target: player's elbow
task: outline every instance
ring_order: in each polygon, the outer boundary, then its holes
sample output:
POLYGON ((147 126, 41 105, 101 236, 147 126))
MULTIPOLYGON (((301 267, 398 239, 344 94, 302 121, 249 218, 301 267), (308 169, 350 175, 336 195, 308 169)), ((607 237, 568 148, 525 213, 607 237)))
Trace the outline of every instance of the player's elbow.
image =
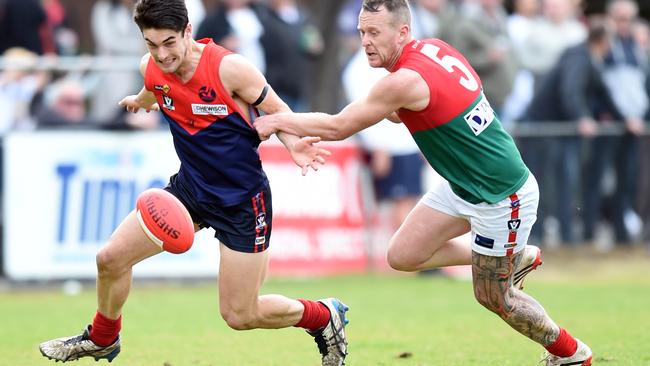
POLYGON ((344 121, 341 121, 337 115, 332 123, 328 126, 325 132, 321 137, 325 140, 332 141, 338 141, 343 140, 351 136, 352 132, 346 127, 344 121))
POLYGON ((323 140, 332 141, 338 141, 343 140, 350 136, 350 135, 341 129, 336 127, 331 129, 330 129, 322 136, 323 140))

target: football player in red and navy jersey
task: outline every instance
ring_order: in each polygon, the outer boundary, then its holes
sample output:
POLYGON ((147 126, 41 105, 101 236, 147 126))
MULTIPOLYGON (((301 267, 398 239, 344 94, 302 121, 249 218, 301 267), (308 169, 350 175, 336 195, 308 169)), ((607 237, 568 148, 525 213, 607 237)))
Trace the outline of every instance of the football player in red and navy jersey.
MULTIPOLYGON (((270 188, 257 151, 260 140, 252 125, 258 109, 268 114, 291 111, 267 84, 263 75, 246 59, 219 46, 208 39, 193 40, 184 0, 139 0, 135 7, 134 19, 140 28, 149 51, 142 59, 139 69, 144 77, 144 86, 138 94, 125 97, 120 103, 130 112, 159 110, 169 125, 181 166, 165 189, 175 195, 189 211, 197 230, 206 227, 213 228, 220 243, 219 291, 220 314, 232 329, 302 327, 316 339, 323 365, 343 365, 347 353, 347 342, 344 331, 346 306, 335 297, 320 300, 292 299, 279 295, 258 295, 267 270, 269 241, 272 227, 272 204, 270 188)), ((81 335, 55 339, 40 345, 43 356, 60 361, 74 360, 84 356, 113 360, 120 351, 120 336, 122 309, 130 290, 133 265, 162 251, 146 236, 134 214, 127 216, 97 255, 98 276, 97 281, 98 307, 92 322, 81 335)), ((280 139, 305 175, 310 167, 316 171, 330 153, 314 145, 321 138, 279 134, 280 139)))
POLYGON ((592 356, 589 347, 555 324, 538 302, 520 289, 524 276, 541 263, 539 248, 527 244, 529 233, 536 219, 539 194, 537 183, 523 161, 513 140, 503 127, 483 92, 480 79, 467 60, 455 49, 439 39, 414 40, 410 32, 411 15, 408 0, 364 0, 357 25, 370 66, 386 68, 390 73, 377 82, 366 96, 350 104, 336 115, 320 113, 276 114, 263 117, 254 123, 262 139, 278 131, 301 135, 320 136, 327 140, 343 139, 386 118, 405 124, 428 162, 446 181, 428 192, 411 212, 391 240, 387 260, 393 268, 406 272, 459 264, 472 265, 474 293, 477 300, 516 330, 546 348, 548 352, 545 361, 546 366, 591 365, 592 356), (471 234, 471 242, 460 235, 471 234))

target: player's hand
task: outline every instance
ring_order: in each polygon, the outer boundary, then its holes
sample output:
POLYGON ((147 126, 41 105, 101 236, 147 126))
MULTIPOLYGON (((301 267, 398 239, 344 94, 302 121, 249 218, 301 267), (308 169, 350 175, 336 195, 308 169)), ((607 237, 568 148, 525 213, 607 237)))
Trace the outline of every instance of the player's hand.
POLYGON ((386 150, 377 149, 372 152, 370 164, 371 170, 373 174, 376 178, 384 178, 388 176, 392 169, 392 158, 389 152, 386 150))
POLYGON ((596 122, 592 118, 588 117, 582 117, 578 122, 578 131, 581 136, 586 138, 590 138, 594 136, 598 133, 598 127, 596 122))
POLYGON ((257 132, 259 136, 260 140, 264 141, 269 139, 271 135, 272 135, 278 131, 272 126, 272 122, 274 117, 273 115, 266 115, 257 118, 254 122, 254 127, 257 132))
POLYGON ((122 99, 118 104, 123 107, 125 107, 127 111, 133 113, 137 113, 141 109, 146 110, 146 112, 154 111, 158 111, 159 107, 157 103, 149 104, 140 100, 137 95, 131 95, 122 99))
POLYGON ((331 155, 331 152, 325 149, 317 147, 315 144, 319 142, 322 138, 318 137, 303 137, 295 142, 291 148, 290 153, 294 161, 302 170, 302 176, 306 175, 310 167, 315 171, 317 171, 320 165, 325 164, 325 157, 331 155))
POLYGON ((643 120, 639 118, 631 117, 625 120, 626 128, 632 134, 637 136, 642 135, 645 129, 645 124, 643 120))

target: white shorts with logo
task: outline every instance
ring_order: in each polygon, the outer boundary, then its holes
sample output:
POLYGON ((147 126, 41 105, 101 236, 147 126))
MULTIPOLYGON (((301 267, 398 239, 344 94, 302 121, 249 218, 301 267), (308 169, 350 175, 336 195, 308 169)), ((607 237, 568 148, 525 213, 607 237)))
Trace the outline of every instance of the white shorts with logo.
POLYGON ((483 203, 472 204, 462 199, 453 192, 448 181, 443 181, 432 190, 426 193, 421 200, 423 204, 449 215, 465 219, 470 222, 471 230, 472 250, 480 254, 499 257, 511 255, 518 252, 524 248, 537 217, 537 211, 539 200, 539 190, 537 182, 531 172, 528 179, 519 190, 507 198, 494 204, 483 203))

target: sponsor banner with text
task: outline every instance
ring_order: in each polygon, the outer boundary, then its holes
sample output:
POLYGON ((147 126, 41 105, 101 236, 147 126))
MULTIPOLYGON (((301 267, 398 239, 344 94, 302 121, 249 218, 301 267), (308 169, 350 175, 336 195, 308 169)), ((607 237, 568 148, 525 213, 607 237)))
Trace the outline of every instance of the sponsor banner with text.
MULTIPOLYGON (((9 278, 21 280, 42 279, 95 278, 95 255, 124 217, 133 209, 137 195, 149 187, 165 187, 169 177, 178 170, 179 162, 175 154, 171 137, 165 132, 112 133, 100 132, 55 132, 14 133, 4 138, 4 269, 9 278)), ((365 256, 363 241, 363 220, 359 195, 359 153, 354 145, 347 143, 333 143, 326 146, 334 152, 324 167, 303 177, 281 144, 272 141, 261 144, 260 151, 273 190, 274 222, 271 243, 271 274, 322 274, 361 271, 365 270, 365 256)), ((164 253, 134 266, 135 277, 204 277, 217 275, 219 264, 218 246, 211 229, 198 232, 193 249, 182 255, 164 253)))

